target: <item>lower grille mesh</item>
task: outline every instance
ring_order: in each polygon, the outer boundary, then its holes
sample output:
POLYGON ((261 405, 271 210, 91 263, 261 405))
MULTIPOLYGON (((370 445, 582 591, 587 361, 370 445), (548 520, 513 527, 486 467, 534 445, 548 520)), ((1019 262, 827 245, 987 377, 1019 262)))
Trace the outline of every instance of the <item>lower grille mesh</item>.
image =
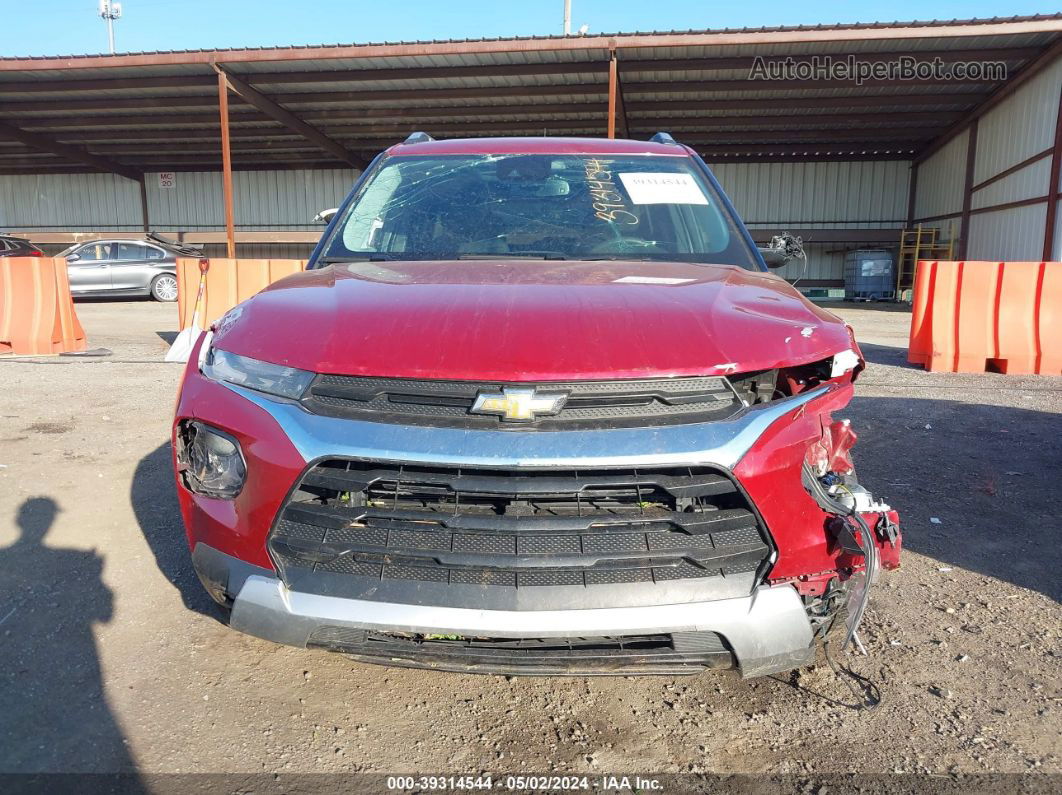
POLYGON ((694 673, 705 668, 726 668, 733 664, 732 652, 722 637, 715 632, 685 632, 670 634, 561 638, 500 638, 377 632, 338 626, 323 626, 314 631, 306 642, 309 647, 350 654, 362 660, 404 666, 466 671, 556 674, 630 674, 639 671, 661 673, 694 673))
POLYGON ((544 471, 420 467, 333 459, 310 468, 282 512, 268 542, 283 577, 297 572, 326 573, 383 580, 512 588, 581 587, 725 577, 757 571, 770 554, 765 536, 745 498, 726 474, 710 467, 544 471))

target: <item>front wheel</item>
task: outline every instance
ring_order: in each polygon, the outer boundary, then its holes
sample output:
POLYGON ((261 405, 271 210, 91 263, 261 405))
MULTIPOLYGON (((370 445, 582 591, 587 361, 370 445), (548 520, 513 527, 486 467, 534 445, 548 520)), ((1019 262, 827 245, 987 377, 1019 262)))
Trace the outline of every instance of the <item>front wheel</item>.
POLYGON ((172 302, 177 300, 178 294, 178 290, 177 281, 175 276, 167 273, 156 276, 152 281, 150 286, 151 296, 156 300, 162 302, 172 302))

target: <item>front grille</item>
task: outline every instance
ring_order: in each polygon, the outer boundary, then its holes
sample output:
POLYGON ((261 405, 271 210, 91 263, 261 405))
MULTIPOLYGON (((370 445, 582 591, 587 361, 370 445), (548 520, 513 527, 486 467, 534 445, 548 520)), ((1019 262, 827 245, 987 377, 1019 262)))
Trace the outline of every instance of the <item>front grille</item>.
POLYGON ((384 600, 377 585, 396 582, 453 589, 464 586, 478 590, 491 587, 524 592, 554 586, 591 591, 611 585, 660 585, 682 581, 720 581, 747 594, 770 553, 765 534, 743 494, 725 473, 710 467, 536 471, 428 467, 329 459, 310 468, 282 510, 269 539, 269 549, 289 587, 309 588, 321 574, 334 586, 345 579, 362 583, 357 595, 384 600))
POLYGON ((542 382, 533 385, 537 393, 545 395, 563 394, 568 398, 556 414, 523 421, 507 421, 498 416, 470 413, 479 393, 500 393, 504 387, 530 388, 528 384, 420 380, 328 375, 317 375, 300 402, 309 412, 328 416, 403 424, 521 430, 578 429, 601 427, 637 427, 710 421, 726 418, 742 408, 743 404, 724 377, 708 377, 564 383, 542 382))
POLYGON ((564 638, 523 638, 517 639, 368 631, 338 626, 323 626, 314 631, 308 639, 307 646, 352 655, 360 660, 391 665, 480 673, 569 674, 695 673, 706 668, 727 668, 733 665, 733 655, 725 640, 715 632, 686 632, 666 634, 564 638))

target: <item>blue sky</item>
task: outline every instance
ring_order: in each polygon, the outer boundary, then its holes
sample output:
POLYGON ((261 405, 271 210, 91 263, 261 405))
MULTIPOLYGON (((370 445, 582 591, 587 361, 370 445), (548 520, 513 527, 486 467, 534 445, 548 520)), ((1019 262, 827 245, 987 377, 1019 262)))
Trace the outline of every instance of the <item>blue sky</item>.
MULTIPOLYGON (((123 17, 116 25, 117 50, 124 51, 234 47, 554 34, 560 32, 563 0, 123 0, 123 17)), ((573 30, 586 23, 591 32, 681 29, 1006 16, 1057 12, 1059 3, 1004 0, 913 2, 906 0, 822 3, 769 0, 719 3, 706 0, 573 0, 573 30)), ((106 24, 96 16, 97 0, 0 0, 0 56, 74 54, 104 52, 107 46, 106 24)))

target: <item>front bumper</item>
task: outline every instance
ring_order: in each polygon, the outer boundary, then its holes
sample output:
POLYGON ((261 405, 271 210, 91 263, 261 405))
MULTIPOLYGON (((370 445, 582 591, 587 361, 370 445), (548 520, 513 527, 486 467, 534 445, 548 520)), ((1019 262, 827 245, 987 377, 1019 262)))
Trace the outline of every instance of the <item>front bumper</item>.
MULTIPOLYGON (((623 637, 685 633, 716 633, 724 639, 728 655, 746 678, 784 671, 810 663, 813 657, 812 632, 801 598, 791 586, 761 586, 749 596, 708 602, 616 608, 523 611, 489 610, 414 605, 339 598, 289 590, 279 579, 201 543, 192 557, 198 574, 210 590, 233 594, 231 627, 256 637, 298 647, 314 645, 314 637, 337 636, 339 630, 365 630, 388 633, 501 638, 548 638, 623 637)), ((578 670, 582 673, 633 673, 628 665, 609 670, 606 662, 595 670, 578 670)), ((474 671, 511 673, 504 665, 491 666, 489 662, 475 665, 474 671)), ((397 660, 391 658, 378 661, 417 664, 417 659, 397 660)), ((652 669, 675 674, 675 666, 652 669)), ((429 654, 422 663, 431 667, 454 667, 432 666, 429 654)), ((689 673, 700 669, 689 665, 689 673)))

